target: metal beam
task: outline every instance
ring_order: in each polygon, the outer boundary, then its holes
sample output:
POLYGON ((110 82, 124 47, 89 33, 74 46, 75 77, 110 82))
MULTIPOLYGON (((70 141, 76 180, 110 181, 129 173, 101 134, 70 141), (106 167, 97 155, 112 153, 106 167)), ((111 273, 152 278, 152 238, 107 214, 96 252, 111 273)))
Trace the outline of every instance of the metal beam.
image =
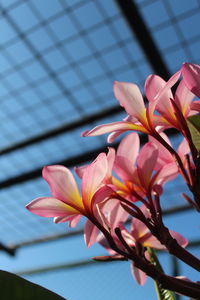
POLYGON ((170 77, 170 73, 163 59, 158 49, 144 20, 141 15, 139 10, 134 2, 134 0, 115 0, 126 20, 134 36, 135 37, 136 37, 138 42, 142 48, 145 55, 151 66, 155 72, 166 80, 170 77))
MULTIPOLYGON (((102 263, 103 266, 105 262, 96 261, 96 260, 89 259, 87 260, 82 260, 73 262, 69 262, 60 264, 47 266, 39 268, 28 269, 19 271, 15 271, 14 273, 21 276, 27 275, 31 275, 36 274, 49 272, 66 269, 71 269, 83 267, 87 267, 91 265, 98 264, 99 267, 102 263)), ((193 248, 197 246, 200 246, 200 240, 194 240, 190 242, 189 243, 188 248, 193 248)), ((116 261, 112 261, 112 263, 114 262, 116 261)), ((159 249, 158 252, 160 252, 159 249)), ((108 262, 111 263, 111 261, 108 262)))
POLYGON ((121 106, 117 105, 107 109, 106 109, 93 115, 82 118, 70 123, 64 124, 64 125, 45 132, 41 134, 34 137, 30 138, 6 148, 0 150, 0 154, 1 156, 5 154, 7 154, 13 151, 18 150, 24 147, 31 145, 35 143, 40 142, 46 139, 52 138, 60 134, 62 134, 70 131, 80 127, 96 121, 111 116, 109 115, 114 115, 124 111, 121 106))
MULTIPOLYGON (((88 162, 93 160, 97 157, 99 153, 103 152, 107 152, 108 146, 109 145, 105 145, 101 147, 94 150, 91 150, 80 155, 69 158, 65 160, 59 161, 51 162, 51 165, 57 164, 66 166, 68 168, 80 165, 80 164, 88 162)), ((8 187, 13 185, 22 183, 28 180, 32 180, 41 176, 42 172, 41 171, 43 167, 42 165, 41 167, 40 167, 29 172, 26 172, 20 175, 6 179, 6 180, 0 182, 0 189, 8 188, 8 187)), ((177 130, 173 129, 168 129, 167 132, 170 136, 175 135, 177 135, 177 130)), ((140 137, 141 144, 143 144, 148 141, 147 140, 147 136, 142 134, 140 137)), ((116 149, 119 143, 114 143, 113 142, 112 147, 116 149)))

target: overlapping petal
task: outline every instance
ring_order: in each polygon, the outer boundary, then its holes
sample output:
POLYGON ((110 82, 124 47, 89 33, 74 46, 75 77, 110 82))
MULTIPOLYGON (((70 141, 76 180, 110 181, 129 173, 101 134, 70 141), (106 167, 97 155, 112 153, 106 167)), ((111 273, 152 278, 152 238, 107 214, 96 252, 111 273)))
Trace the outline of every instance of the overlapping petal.
POLYGON ((82 199, 85 207, 89 209, 91 208, 91 204, 92 198, 96 191, 100 188, 103 181, 107 174, 108 166, 107 158, 105 153, 101 153, 94 162, 88 166, 87 167, 83 173, 81 189, 82 191, 82 199))
POLYGON ((62 201, 58 199, 50 197, 39 197, 41 198, 37 198, 30 202, 26 207, 29 210, 33 213, 39 215, 39 216, 50 217, 58 217, 56 216, 62 217, 74 215, 79 214, 81 213, 76 209, 71 206, 68 205, 62 201))
POLYGON ((84 239, 87 246, 88 247, 92 246, 96 241, 99 231, 99 229, 89 220, 87 220, 84 228, 84 239))
MULTIPOLYGON (((84 131, 82 134, 82 136, 86 137, 87 136, 96 136, 101 135, 107 133, 115 132, 115 138, 126 131, 132 130, 142 132, 147 134, 148 132, 148 130, 141 125, 138 125, 130 122, 124 121, 120 121, 122 122, 115 122, 107 124, 100 125, 93 128, 94 129, 84 131)), ((112 137, 112 141, 114 140, 112 137)))
POLYGON ((135 176, 134 177, 135 168, 135 164, 137 156, 138 156, 140 143, 138 134, 136 133, 132 133, 123 138, 118 147, 117 154, 115 160, 114 169, 118 176, 124 181, 130 181, 134 180, 135 176))
POLYGON ((133 261, 131 264, 131 271, 132 275, 138 284, 142 286, 146 283, 147 277, 147 275, 142 271, 136 267, 135 266, 133 261))
POLYGON ((155 144, 154 144, 150 142, 146 144, 145 145, 141 150, 139 155, 137 159, 137 165, 138 175, 140 179, 141 185, 142 186, 147 190, 151 181, 152 174, 158 157, 158 150, 155 144))
POLYGON ((114 84, 114 93, 117 100, 119 101, 120 105, 124 107, 128 115, 130 115, 137 118, 141 123, 146 123, 146 111, 143 98, 141 93, 137 85, 132 83, 122 82, 115 81, 114 84))
POLYGON ((56 198, 65 202, 70 205, 75 205, 80 207, 83 208, 82 202, 81 199, 76 182, 70 170, 63 166, 59 165, 54 165, 50 166, 45 166, 43 169, 42 173, 43 177, 48 183, 50 187, 52 195, 56 198))
POLYGON ((184 117, 187 117, 191 108, 192 101, 194 97, 194 94, 187 88, 184 80, 181 80, 181 81, 178 86, 176 91, 175 98, 175 102, 176 102, 184 117))
POLYGON ((200 98, 200 66, 196 64, 186 63, 185 63, 182 65, 182 69, 181 69, 184 82, 188 89, 195 95, 200 98))

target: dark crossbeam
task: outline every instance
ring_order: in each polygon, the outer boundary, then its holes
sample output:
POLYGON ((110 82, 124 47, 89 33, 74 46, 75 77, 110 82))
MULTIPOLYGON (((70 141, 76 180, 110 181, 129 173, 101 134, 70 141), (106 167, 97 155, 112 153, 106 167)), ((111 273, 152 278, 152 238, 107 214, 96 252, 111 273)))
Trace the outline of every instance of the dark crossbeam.
POLYGON ((150 32, 143 19, 139 11, 139 10, 134 2, 134 0, 115 0, 126 20, 131 30, 138 41, 143 50, 144 54, 145 54, 147 59, 155 72, 166 80, 170 78, 170 73, 166 65, 163 60, 159 51, 152 37, 150 32))
MULTIPOLYGON (((66 166, 69 168, 83 164, 93 160, 97 157, 99 153, 103 152, 107 152, 108 146, 110 145, 105 145, 101 147, 94 150, 91 150, 80 155, 72 157, 68 159, 60 161, 53 162, 50 164, 57 164, 66 166)), ((13 185, 22 183, 28 180, 32 180, 41 176, 42 174, 41 170, 42 170, 43 165, 41 167, 29 172, 24 173, 20 175, 16 176, 0 182, 0 189, 6 188, 13 185)), ((174 129, 167 129, 167 134, 171 136, 179 134, 178 133, 178 131, 174 129)), ((148 141, 147 140, 147 136, 142 134, 140 137, 141 144, 143 144, 148 141)), ((116 149, 117 148, 119 143, 112 143, 112 147, 116 149)))
POLYGON ((47 139, 52 138, 60 134, 62 134, 70 131, 93 122, 119 113, 124 111, 121 106, 117 105, 110 108, 97 113, 90 116, 85 117, 70 123, 68 123, 56 128, 45 132, 41 134, 36 136, 15 144, 9 147, 0 150, 0 155, 3 155, 22 148, 44 140, 47 139))

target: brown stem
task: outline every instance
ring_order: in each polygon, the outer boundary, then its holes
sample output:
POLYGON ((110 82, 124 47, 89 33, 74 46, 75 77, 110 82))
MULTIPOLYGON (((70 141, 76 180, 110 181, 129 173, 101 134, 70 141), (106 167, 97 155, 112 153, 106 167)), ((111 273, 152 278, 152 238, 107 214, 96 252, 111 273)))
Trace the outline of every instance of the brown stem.
POLYGON ((156 223, 155 227, 150 224, 149 228, 153 235, 168 249, 169 253, 175 256, 191 267, 198 271, 200 271, 200 260, 189 252, 184 248, 180 245, 178 243, 171 235, 168 228, 166 228, 162 222, 158 226, 156 223))
MULTIPOLYGON (((161 284, 163 288, 171 290, 175 292, 183 294, 183 295, 197 299, 200 299, 200 285, 195 283, 186 281, 181 279, 174 278, 170 276, 166 275, 161 272, 152 264, 142 257, 138 255, 137 254, 135 250, 129 247, 128 248, 128 252, 126 252, 118 248, 111 235, 98 221, 95 217, 91 216, 90 219, 99 229, 104 235, 108 242, 111 248, 117 253, 121 255, 130 260, 134 261, 135 266, 140 269, 156 281, 157 281, 161 284)), ((121 233, 119 230, 118 234, 120 235, 121 233)))

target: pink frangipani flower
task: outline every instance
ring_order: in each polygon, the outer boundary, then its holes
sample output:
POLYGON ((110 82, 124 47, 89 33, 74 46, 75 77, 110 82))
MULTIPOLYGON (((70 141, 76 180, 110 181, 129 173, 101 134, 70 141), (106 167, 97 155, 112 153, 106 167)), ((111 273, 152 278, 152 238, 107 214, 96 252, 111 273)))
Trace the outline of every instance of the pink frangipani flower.
MULTIPOLYGON (((113 179, 113 183, 117 188, 121 195, 125 196, 129 196, 129 199, 131 199, 130 195, 132 194, 132 200, 136 199, 134 195, 134 191, 141 196, 145 196, 153 191, 156 185, 157 191, 159 185, 162 191, 162 185, 177 171, 177 167, 174 163, 173 165, 168 164, 168 169, 163 163, 158 166, 159 152, 159 148, 160 149, 156 143, 150 142, 144 145, 139 153, 139 137, 137 133, 130 133, 121 141, 119 146, 117 152, 114 165, 114 169, 116 173, 123 183, 113 179)), ((170 156, 170 164, 172 160, 170 156)))
POLYGON ((160 125, 164 129, 172 127, 176 128, 181 131, 183 127, 180 118, 176 115, 174 105, 176 105, 182 113, 184 118, 197 113, 200 112, 200 101, 196 101, 192 102, 194 95, 200 95, 198 86, 199 80, 200 66, 189 64, 183 64, 181 70, 177 72, 166 82, 160 77, 156 75, 149 75, 145 83, 145 90, 146 96, 149 102, 146 108, 144 102, 141 92, 136 84, 116 81, 113 86, 115 97, 124 108, 128 116, 122 121, 97 126, 91 130, 88 130, 82 133, 83 136, 94 136, 107 133, 111 133, 108 138, 108 142, 113 142, 115 138, 124 132, 129 130, 137 131, 154 136, 155 132, 160 125), (176 91, 175 96, 173 96, 171 89, 179 80, 181 74, 182 73, 183 77, 176 91), (160 114, 154 114, 155 110, 160 114))
POLYGON ((147 113, 142 95, 137 85, 132 83, 121 82, 115 81, 113 86, 114 92, 116 98, 119 102, 121 106, 123 106, 129 116, 122 121, 98 126, 91 130, 83 132, 81 136, 93 136, 100 135, 106 133, 112 132, 112 134, 108 137, 108 141, 111 142, 118 136, 122 133, 126 131, 131 130, 137 131, 148 134, 154 130, 149 124, 147 113))
POLYGON ((51 189, 52 197, 43 197, 37 198, 32 201, 26 206, 28 210, 37 215, 47 217, 54 217, 54 222, 58 223, 69 221, 69 226, 76 226, 81 216, 86 216, 88 220, 85 227, 85 240, 87 245, 89 246, 94 243, 98 233, 98 229, 93 224, 90 220, 95 220, 95 218, 99 219, 98 212, 96 209, 96 204, 102 201, 113 191, 110 188, 102 184, 107 173, 108 165, 106 154, 101 153, 94 162, 87 166, 84 172, 82 179, 81 191, 82 197, 81 196, 74 178, 70 170, 63 166, 58 165, 48 166, 44 167, 42 173, 43 177, 48 183, 51 189))

